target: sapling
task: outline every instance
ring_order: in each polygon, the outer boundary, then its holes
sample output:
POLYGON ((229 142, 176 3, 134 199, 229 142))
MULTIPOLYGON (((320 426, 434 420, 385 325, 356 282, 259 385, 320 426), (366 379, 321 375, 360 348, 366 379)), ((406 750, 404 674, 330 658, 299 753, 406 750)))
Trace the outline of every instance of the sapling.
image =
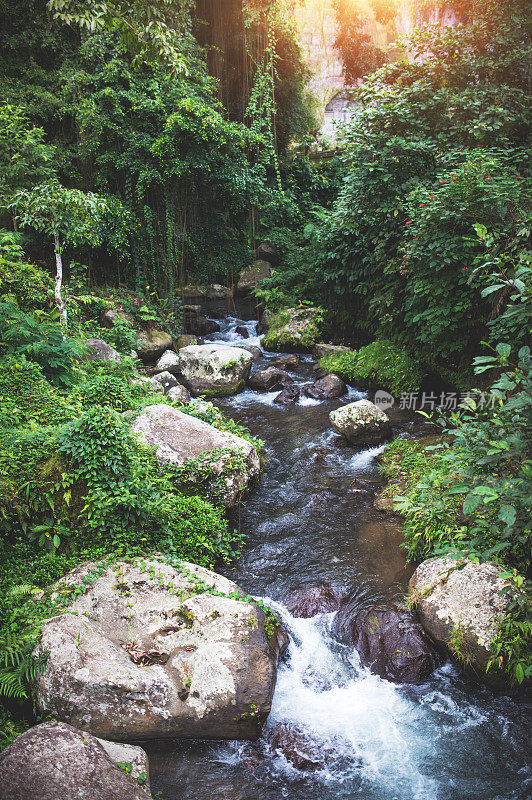
POLYGON ((107 202, 98 195, 64 187, 56 178, 40 184, 29 190, 20 190, 16 192, 8 207, 13 210, 19 226, 32 228, 53 241, 56 268, 55 285, 55 300, 59 313, 64 338, 67 338, 67 307, 62 295, 63 265, 62 260, 62 251, 66 245, 77 246, 88 244, 94 246, 101 242, 101 218, 107 209, 107 202))

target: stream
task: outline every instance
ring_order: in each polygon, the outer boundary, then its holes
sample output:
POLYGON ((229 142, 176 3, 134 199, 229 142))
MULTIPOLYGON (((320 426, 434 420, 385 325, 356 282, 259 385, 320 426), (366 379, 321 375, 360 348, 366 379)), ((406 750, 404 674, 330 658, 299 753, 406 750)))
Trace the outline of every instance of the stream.
MULTIPOLYGON (((522 698, 502 696, 472 681, 448 662, 443 664, 422 685, 397 685, 379 678, 360 665, 356 652, 335 642, 329 633, 333 614, 322 614, 309 619, 293 619, 282 603, 292 590, 325 582, 344 592, 357 590, 361 604, 380 598, 403 599, 414 567, 405 563, 400 523, 372 508, 371 489, 382 485, 376 459, 383 446, 357 452, 332 429, 327 416, 332 409, 367 395, 354 387, 340 400, 317 401, 305 398, 294 406, 282 407, 272 401, 277 394, 246 391, 215 403, 266 443, 267 460, 259 487, 244 501, 233 523, 246 535, 242 556, 234 566, 219 570, 252 595, 263 598, 282 619, 291 639, 288 650, 280 664, 272 710, 262 739, 257 742, 172 741, 148 745, 153 794, 160 792, 164 800, 435 800, 524 800, 532 796, 532 775, 527 769, 527 707, 522 698), (267 732, 282 721, 299 729, 324 760, 316 771, 300 771, 267 743, 267 732)), ((227 317, 220 321, 221 331, 208 338, 228 344, 261 345, 255 330, 256 321, 227 317), (245 340, 234 331, 237 325, 245 325, 250 335, 245 340)), ((421 436, 425 424, 419 415, 393 410, 389 413, 396 436, 421 436)), ((301 355, 299 363, 287 369, 302 385, 312 380, 312 359, 301 355)), ((266 353, 252 368, 261 369, 279 358, 279 354, 266 353)))

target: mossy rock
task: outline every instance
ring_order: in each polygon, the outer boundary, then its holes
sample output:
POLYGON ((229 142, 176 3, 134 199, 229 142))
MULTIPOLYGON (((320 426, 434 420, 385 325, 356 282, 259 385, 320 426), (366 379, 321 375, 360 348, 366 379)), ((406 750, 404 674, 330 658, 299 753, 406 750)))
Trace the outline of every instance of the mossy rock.
POLYGON ((262 345, 265 349, 278 352, 289 351, 310 351, 321 337, 319 326, 321 315, 320 309, 313 307, 302 307, 281 310, 273 318, 269 324, 268 330, 262 341, 262 345))

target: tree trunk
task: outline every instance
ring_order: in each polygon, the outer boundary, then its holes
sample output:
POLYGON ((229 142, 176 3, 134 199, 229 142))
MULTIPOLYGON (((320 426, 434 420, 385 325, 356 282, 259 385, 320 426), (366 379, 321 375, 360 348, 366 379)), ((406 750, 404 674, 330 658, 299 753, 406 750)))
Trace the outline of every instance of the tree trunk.
POLYGON ((55 301, 59 311, 60 317, 60 322, 62 330, 63 338, 67 339, 67 308, 66 303, 63 299, 61 292, 63 273, 63 268, 59 240, 57 234, 54 234, 54 248, 56 264, 55 289, 55 301))

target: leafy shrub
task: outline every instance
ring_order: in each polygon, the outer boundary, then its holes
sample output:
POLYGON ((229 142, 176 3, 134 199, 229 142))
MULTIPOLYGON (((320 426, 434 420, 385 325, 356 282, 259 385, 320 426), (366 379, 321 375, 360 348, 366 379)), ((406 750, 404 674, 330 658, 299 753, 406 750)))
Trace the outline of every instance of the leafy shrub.
POLYGON ((324 369, 338 374, 351 383, 366 385, 372 388, 383 388, 397 395, 403 392, 414 391, 420 388, 422 375, 419 365, 404 349, 387 340, 377 340, 357 351, 323 356, 320 361, 320 366, 324 369))
POLYGON ((118 411, 122 412, 131 409, 134 403, 131 390, 127 383, 119 377, 111 374, 104 374, 93 378, 90 380, 75 387, 72 393, 73 399, 80 401, 84 408, 91 406, 109 406, 118 411))
POLYGON ((4 428, 24 426, 33 421, 43 425, 55 425, 60 424, 67 420, 72 412, 72 407, 67 400, 59 395, 56 389, 46 380, 40 367, 37 363, 28 360, 24 355, 0 357, 0 426, 4 428))
POLYGON ((0 295, 5 299, 9 297, 15 300, 22 309, 27 310, 44 307, 52 293, 52 282, 50 276, 34 265, 23 260, 23 250, 14 241, 8 249, 8 242, 12 240, 13 235, 9 232, 0 230, 0 295))
POLYGON ((59 325, 47 318, 41 323, 33 316, 23 313, 15 302, 0 302, 0 355, 23 355, 29 360, 36 362, 41 368, 46 378, 55 386, 69 387, 74 383, 73 370, 74 363, 80 354, 80 349, 77 343, 64 339, 59 325))
POLYGON ((119 319, 114 324, 112 328, 106 328, 93 324, 89 325, 86 331, 88 337, 100 338, 121 353, 129 353, 137 347, 138 343, 137 339, 138 334, 126 321, 119 319))

